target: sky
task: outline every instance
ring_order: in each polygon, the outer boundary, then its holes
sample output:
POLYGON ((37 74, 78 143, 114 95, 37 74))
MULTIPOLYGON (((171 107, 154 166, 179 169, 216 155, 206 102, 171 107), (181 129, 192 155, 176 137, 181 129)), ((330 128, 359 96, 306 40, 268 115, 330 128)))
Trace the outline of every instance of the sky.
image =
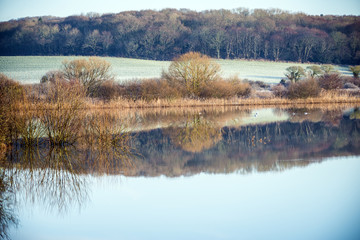
POLYGON ((354 0, 270 0, 219 0, 221 1, 205 0, 198 1, 192 0, 135 0, 58 0, 54 1, 50 0, 0 0, 0 21, 6 21, 25 17, 42 16, 51 16, 64 17, 72 15, 76 15, 85 14, 89 12, 95 12, 100 14, 107 13, 116 13, 131 10, 147 10, 145 9, 160 10, 166 8, 174 8, 178 9, 183 8, 199 11, 214 9, 233 9, 241 7, 252 9, 259 8, 267 9, 272 8, 277 8, 293 12, 303 12, 312 15, 328 14, 337 15, 360 15, 360 0, 354 0))

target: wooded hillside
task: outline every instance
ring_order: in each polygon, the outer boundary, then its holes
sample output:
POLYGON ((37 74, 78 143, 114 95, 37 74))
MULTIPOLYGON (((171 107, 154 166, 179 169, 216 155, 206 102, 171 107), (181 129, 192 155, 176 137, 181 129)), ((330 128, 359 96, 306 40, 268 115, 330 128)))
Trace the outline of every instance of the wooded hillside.
POLYGON ((310 62, 345 64, 360 64, 360 16, 312 16, 300 13, 295 14, 276 9, 266 10, 259 9, 253 10, 240 8, 235 10, 216 10, 197 12, 185 9, 179 10, 172 9, 123 12, 115 14, 107 14, 101 15, 94 13, 78 16, 70 16, 65 18, 49 17, 24 18, 0 23, 0 55, 94 55, 166 60, 172 59, 176 56, 191 51, 197 51, 215 58, 223 58, 264 59, 278 61, 287 61, 310 62))

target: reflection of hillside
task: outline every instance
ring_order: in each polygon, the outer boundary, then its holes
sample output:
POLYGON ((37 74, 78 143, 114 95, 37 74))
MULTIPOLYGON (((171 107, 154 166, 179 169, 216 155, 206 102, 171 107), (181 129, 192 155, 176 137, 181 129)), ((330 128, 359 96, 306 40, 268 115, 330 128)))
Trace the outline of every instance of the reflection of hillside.
POLYGON ((140 175, 155 176, 159 175, 174 176, 194 174, 201 172, 224 173, 237 171, 241 172, 281 170, 296 166, 303 166, 313 162, 315 158, 320 160, 325 157, 356 155, 360 154, 360 123, 346 117, 341 119, 339 126, 332 126, 323 122, 314 122, 305 121, 298 123, 287 122, 262 125, 251 125, 238 128, 230 128, 226 127, 222 129, 222 139, 213 147, 202 152, 195 152, 185 151, 172 143, 172 139, 166 133, 174 129, 158 130, 138 133, 135 143, 136 147, 143 157, 142 161, 138 161, 137 166, 130 175, 140 175))
POLYGON ((20 142, 15 142, 8 154, 4 156, 5 151, 0 151, 0 238, 4 237, 11 225, 16 225, 17 221, 14 209, 15 200, 36 201, 49 209, 63 212, 72 207, 81 207, 88 199, 88 187, 89 175, 96 176, 106 174, 133 176, 156 176, 163 175, 171 177, 192 175, 203 172, 210 173, 226 173, 237 172, 246 174, 252 172, 282 171, 294 167, 302 167, 327 157, 360 155, 360 123, 359 110, 349 111, 344 115, 340 108, 330 109, 270 109, 259 113, 270 112, 272 116, 289 117, 287 121, 256 124, 250 120, 255 117, 253 110, 233 108, 208 109, 202 108, 189 111, 145 111, 126 115, 118 112, 97 114, 96 112, 88 114, 84 120, 87 124, 82 134, 83 139, 73 146, 51 147, 43 138, 37 146, 24 147, 20 142), (124 128, 124 121, 129 128, 136 131, 131 132, 124 128))
POLYGON ((115 111, 111 110, 94 110, 90 113, 96 115, 101 115, 108 114, 117 118, 126 124, 129 130, 140 131, 152 130, 159 128, 178 127, 182 126, 188 121, 189 116, 200 115, 206 120, 215 123, 218 127, 233 126, 245 126, 243 125, 262 123, 289 120, 293 122, 311 121, 316 122, 320 121, 329 115, 334 114, 341 118, 343 110, 352 106, 344 105, 308 105, 295 107, 285 106, 273 106, 273 108, 255 108, 247 106, 227 107, 205 107, 183 108, 166 108, 144 109, 132 109, 115 111), (253 114, 260 111, 270 115, 265 116, 260 115, 255 118, 253 114), (262 116, 266 121, 262 122, 259 120, 262 116))
MULTIPOLYGON (((131 149, 135 149, 135 153, 122 148, 123 144, 117 144, 120 140, 111 135, 105 134, 111 141, 106 140, 104 144, 86 145, 60 150, 54 155, 46 147, 37 149, 36 157, 25 148, 14 150, 12 155, 8 156, 6 169, 45 169, 41 173, 46 172, 46 169, 60 170, 59 167, 71 174, 90 174, 94 175, 109 174, 121 174, 131 176, 137 176, 141 175, 152 176, 162 175, 171 176, 189 175, 204 172, 223 173, 237 171, 243 172, 256 171, 268 171, 285 169, 294 166, 301 166, 306 165, 314 159, 320 159, 325 157, 354 155, 360 153, 359 121, 350 113, 345 116, 340 111, 322 111, 320 116, 325 121, 330 114, 339 121, 335 126, 331 121, 324 122, 320 121, 313 122, 299 117, 296 122, 281 122, 257 125, 248 125, 240 127, 218 127, 216 123, 208 119, 206 113, 190 115, 182 126, 172 126, 167 128, 136 132, 130 137, 131 149)), ((306 118, 319 113, 311 111, 299 110, 295 113, 306 118)), ((104 132, 111 128, 105 128, 104 132)))
MULTIPOLYGON (((281 114, 285 111, 290 117, 290 122, 277 122, 257 125, 253 124, 237 127, 220 127, 217 121, 240 116, 236 110, 228 112, 219 110, 188 113, 171 112, 165 117, 147 112, 147 116, 137 117, 141 119, 178 119, 178 123, 169 127, 147 131, 142 131, 130 134, 118 134, 124 131, 119 127, 117 118, 110 115, 92 115, 87 121, 94 121, 95 126, 91 127, 87 133, 86 142, 71 148, 62 148, 50 151, 47 146, 40 146, 34 149, 17 146, 8 157, 4 166, 9 169, 13 168, 27 170, 45 169, 64 170, 72 174, 100 174, 153 175, 165 174, 169 176, 195 173, 199 171, 224 172, 245 169, 265 170, 280 167, 285 164, 282 160, 319 158, 336 155, 346 155, 357 154, 357 150, 359 127, 359 121, 355 117, 358 110, 353 111, 344 116, 341 110, 297 109, 287 109, 283 110, 274 110, 274 114, 281 114), (131 141, 131 147, 125 142, 131 141)), ((292 164, 305 164, 303 162, 292 162, 292 164)))

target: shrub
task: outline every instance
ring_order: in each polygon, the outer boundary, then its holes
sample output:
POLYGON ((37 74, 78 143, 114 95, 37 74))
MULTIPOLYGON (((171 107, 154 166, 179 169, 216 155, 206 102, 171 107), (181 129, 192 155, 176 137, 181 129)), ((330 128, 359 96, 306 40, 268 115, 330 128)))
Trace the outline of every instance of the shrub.
POLYGON ((347 76, 342 76, 342 78, 344 83, 344 87, 345 89, 345 84, 349 83, 350 84, 357 86, 355 87, 360 87, 360 78, 353 77, 347 76))
POLYGON ((2 74, 0 74, 0 145, 5 144, 9 144, 13 140, 17 138, 19 130, 17 125, 16 114, 14 110, 17 104, 25 102, 25 92, 23 86, 13 80, 2 74))
POLYGON ((135 101, 141 99, 148 101, 156 99, 169 99, 178 98, 186 96, 186 90, 184 86, 178 85, 170 85, 168 81, 164 79, 144 79, 146 80, 131 81, 119 87, 119 95, 125 98, 131 99, 135 101))
POLYGON ((360 65, 356 65, 358 66, 351 66, 349 67, 351 72, 352 72, 354 77, 357 78, 359 77, 360 69, 360 65))
POLYGON ((272 87, 272 89, 273 93, 275 97, 279 97, 282 98, 287 96, 288 90, 283 84, 279 84, 272 87))
POLYGON ((249 83, 245 83, 236 77, 232 77, 234 78, 225 79, 221 79, 210 82, 201 89, 199 96, 205 98, 230 98, 235 96, 240 97, 246 97, 250 95, 251 91, 251 87, 249 83))
POLYGON ((315 79, 311 78, 310 79, 306 79, 295 83, 292 83, 289 87, 288 93, 288 97, 291 99, 302 98, 316 97, 318 96, 320 92, 320 88, 317 81, 315 79))
POLYGON ((319 76, 323 74, 324 72, 321 68, 320 66, 316 65, 311 65, 313 66, 308 66, 306 69, 310 76, 313 77, 319 76))
POLYGON ((51 104, 52 108, 44 107, 41 109, 40 118, 44 125, 45 131, 51 145, 60 145, 73 144, 79 136, 80 130, 82 123, 82 114, 81 109, 83 105, 84 101, 85 92, 82 85, 77 82, 66 82, 56 81, 49 89, 47 100, 51 104))
POLYGON ((286 67, 286 71, 285 76, 292 82, 297 82, 301 77, 305 76, 305 70, 300 66, 291 66, 287 68, 286 67))
POLYGON ((56 82, 54 81, 63 80, 65 79, 64 72, 60 71, 50 71, 48 72, 41 78, 40 83, 45 83, 49 82, 54 83, 56 82))
POLYGON ((320 87, 327 90, 340 89, 343 87, 344 83, 344 82, 341 76, 337 73, 334 73, 330 74, 324 74, 324 75, 319 77, 318 79, 319 85, 320 87))
POLYGON ((265 83, 266 82, 260 81, 250 81, 252 80, 248 81, 249 80, 245 81, 250 84, 249 85, 253 88, 258 90, 262 89, 266 89, 270 88, 270 85, 265 83))
POLYGON ((351 78, 350 82, 354 84, 359 87, 360 87, 360 78, 351 78))
POLYGON ((199 53, 193 52, 189 52, 175 59, 170 65, 167 72, 163 72, 162 77, 168 81, 170 85, 174 87, 181 86, 185 88, 189 96, 199 96, 201 89, 209 82, 219 79, 220 66, 209 58, 208 56, 199 53))
POLYGON ((6 107, 8 107, 13 104, 19 102, 24 101, 25 97, 25 92, 23 86, 21 85, 17 82, 13 80, 2 74, 0 74, 0 105, 6 107))
POLYGON ((64 78, 69 81, 78 81, 84 86, 87 96, 94 96, 99 86, 104 82, 108 80, 113 80, 113 77, 110 73, 111 64, 106 61, 97 57, 91 57, 88 59, 78 59, 70 61, 63 61, 63 70, 64 78))
POLYGON ((199 96, 203 98, 228 98, 232 97, 236 95, 232 83, 225 80, 218 80, 207 84, 200 90, 199 96))
POLYGON ((98 88, 95 95, 94 96, 99 98, 105 101, 108 101, 117 97, 120 95, 120 91, 119 88, 120 88, 119 84, 118 84, 111 80, 110 80, 102 83, 98 88))
POLYGON ((320 67, 322 71, 326 74, 329 74, 335 72, 335 70, 333 66, 331 65, 326 64, 328 65, 323 65, 320 67))
POLYGON ((167 80, 163 79, 148 79, 141 82, 141 92, 142 98, 146 100, 161 99, 167 98, 168 99, 174 98, 178 98, 186 95, 186 90, 183 85, 182 87, 181 85, 176 87, 175 86, 171 86, 167 80))
POLYGON ((119 91, 121 96, 125 98, 131 99, 135 101, 142 98, 142 93, 140 81, 130 81, 120 86, 120 90, 119 91))

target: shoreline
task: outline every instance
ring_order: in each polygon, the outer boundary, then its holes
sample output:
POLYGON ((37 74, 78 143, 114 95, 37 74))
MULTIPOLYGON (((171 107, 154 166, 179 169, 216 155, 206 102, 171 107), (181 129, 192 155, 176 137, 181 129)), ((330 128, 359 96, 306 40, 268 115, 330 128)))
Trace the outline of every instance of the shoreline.
MULTIPOLYGON (((313 107, 326 108, 347 105, 360 105, 360 98, 354 96, 350 97, 345 95, 343 96, 328 96, 314 98, 300 99, 272 98, 248 98, 218 99, 207 99, 203 100, 193 99, 161 99, 148 101, 144 100, 138 100, 134 101, 130 99, 125 99, 121 98, 116 100, 111 100, 105 103, 103 100, 91 99, 86 99, 80 108, 80 109, 85 110, 133 110, 158 109, 182 109, 187 108, 191 109, 200 108, 238 107, 251 109, 252 108, 293 108, 291 107, 300 108, 315 108, 313 107)), ((17 105, 16 110, 34 110, 38 109, 37 103, 28 103, 26 104, 17 105)), ((39 102, 42 105, 41 108, 46 109, 50 109, 55 108, 55 104, 39 102)), ((64 105, 64 110, 68 108, 64 105)))

